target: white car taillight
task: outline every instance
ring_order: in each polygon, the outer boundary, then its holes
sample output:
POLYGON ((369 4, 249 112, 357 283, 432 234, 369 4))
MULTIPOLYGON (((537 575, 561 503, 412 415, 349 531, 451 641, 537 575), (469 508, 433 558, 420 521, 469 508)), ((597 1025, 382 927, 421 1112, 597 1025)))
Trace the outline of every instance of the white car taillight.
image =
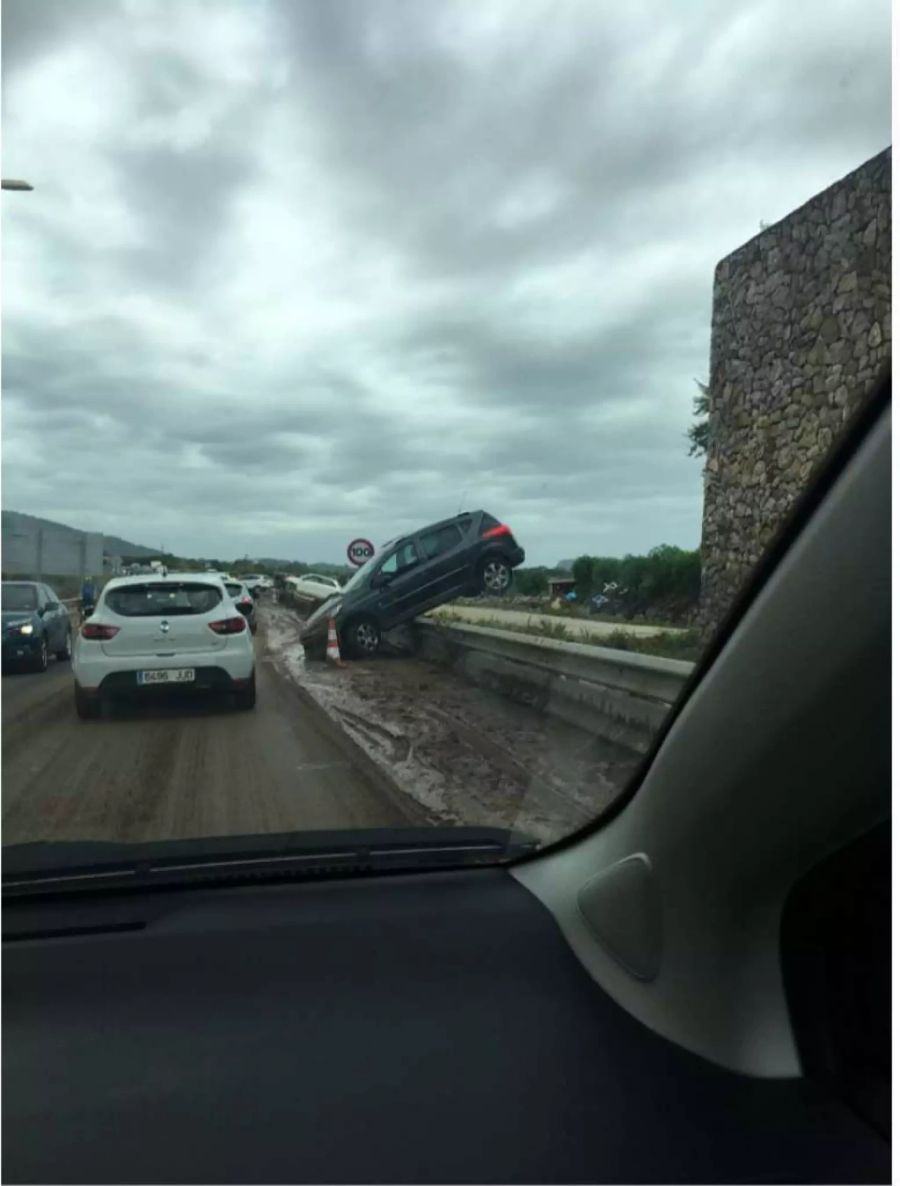
POLYGON ((241 633, 247 629, 246 619, 242 616, 238 616, 219 620, 208 623, 210 629, 220 635, 224 635, 241 633))
POLYGON ((83 624, 80 631, 81 636, 86 639, 99 640, 108 640, 114 637, 118 633, 120 628, 113 626, 93 623, 89 621, 83 624))

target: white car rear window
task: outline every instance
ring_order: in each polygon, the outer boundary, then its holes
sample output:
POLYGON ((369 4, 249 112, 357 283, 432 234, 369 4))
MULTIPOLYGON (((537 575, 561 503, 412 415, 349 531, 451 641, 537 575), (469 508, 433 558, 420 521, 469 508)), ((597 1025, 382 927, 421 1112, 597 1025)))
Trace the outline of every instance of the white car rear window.
POLYGON ((201 614, 210 612, 223 600, 220 588, 204 583, 194 583, 148 582, 109 590, 105 599, 105 606, 117 615, 129 617, 163 616, 201 614))

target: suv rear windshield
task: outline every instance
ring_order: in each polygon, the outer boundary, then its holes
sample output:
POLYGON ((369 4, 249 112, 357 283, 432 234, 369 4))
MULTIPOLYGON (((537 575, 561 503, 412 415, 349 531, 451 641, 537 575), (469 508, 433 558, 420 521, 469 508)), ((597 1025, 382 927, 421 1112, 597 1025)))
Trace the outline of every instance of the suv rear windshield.
POLYGON ((117 615, 129 617, 189 615, 207 613, 216 607, 222 600, 222 591, 215 586, 204 583, 156 583, 148 582, 110 590, 107 594, 104 605, 117 615))
POLYGON ((30 611, 35 609, 37 604, 36 590, 34 586, 24 584, 20 585, 2 585, 2 611, 30 611))

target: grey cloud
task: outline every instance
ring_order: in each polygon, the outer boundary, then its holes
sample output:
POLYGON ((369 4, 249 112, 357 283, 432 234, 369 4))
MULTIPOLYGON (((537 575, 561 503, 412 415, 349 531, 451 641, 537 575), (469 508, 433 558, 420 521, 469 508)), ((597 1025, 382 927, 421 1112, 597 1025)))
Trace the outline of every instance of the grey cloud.
MULTIPOLYGON (((89 200, 120 204, 130 225, 108 237, 63 169, 21 206, 4 205, 4 502, 66 520, 65 507, 134 540, 164 538, 190 555, 273 554, 339 560, 348 531, 380 540, 468 503, 511 519, 535 562, 585 550, 637 551, 664 541, 697 544, 702 467, 685 456, 694 377, 705 378, 712 270, 721 254, 882 147, 889 137, 888 10, 754 3, 737 8, 702 2, 615 10, 600 4, 511 4, 476 34, 483 5, 381 0, 272 0, 265 5, 219 2, 191 26, 193 6, 6 0, 3 10, 5 89, 14 96, 60 47, 105 54, 127 106, 96 140, 76 122, 78 155, 108 183, 89 200), (281 219, 268 246, 249 248, 239 233, 255 208, 281 219), (386 283, 352 283, 359 261, 386 283), (284 278, 278 234, 297 278, 284 278), (245 46, 242 21, 260 37, 245 46)), ((4 115, 4 146, 23 174, 35 137, 48 175, 72 147, 57 95, 29 101, 27 137, 4 115)))
POLYGON ((622 399, 640 390, 640 385, 654 365, 655 328, 652 321, 640 315, 623 323, 569 340, 543 342, 510 329, 495 329, 482 322, 461 320, 452 325, 428 326, 413 339, 416 349, 444 360, 459 381, 461 398, 477 404, 491 404, 516 409, 538 410, 549 406, 566 415, 586 405, 597 407, 612 399, 622 399))
POLYGON ((2 36, 2 59, 4 92, 17 74, 80 27, 96 28, 97 21, 110 12, 109 0, 82 0, 78 3, 67 0, 13 0, 3 4, 0 25, 2 36))
POLYGON ((222 248, 215 230, 223 225, 225 212, 235 192, 251 184, 254 172, 253 159, 235 151, 203 146, 181 151, 166 147, 117 150, 125 197, 140 219, 143 244, 122 256, 122 268, 144 284, 150 281, 178 288, 193 283, 195 267, 222 248))
POLYGON ((626 42, 611 9, 551 5, 540 11, 530 40, 512 37, 486 73, 465 66, 434 34, 418 4, 297 4, 286 0, 277 9, 302 65, 302 83, 325 128, 319 139, 327 165, 360 191, 359 217, 403 246, 420 265, 444 276, 503 272, 579 251, 587 243, 648 233, 639 216, 675 184, 701 181, 704 170, 739 160, 755 140, 766 139, 768 152, 818 152, 822 140, 867 132, 872 110, 887 104, 886 71, 861 76, 862 51, 848 63, 846 43, 816 45, 816 27, 804 30, 806 54, 782 43, 779 5, 756 4, 764 34, 718 52, 741 55, 752 86, 726 86, 713 100, 692 82, 702 70, 728 71, 726 62, 712 58, 719 36, 754 9, 706 5, 680 6, 679 19, 650 79, 634 83, 653 44, 626 42), (500 228, 492 218, 499 201, 535 179, 560 183, 560 205, 523 226, 500 228), (397 48, 385 58, 372 51, 373 40, 397 48), (849 95, 838 80, 850 77, 861 93, 849 95))

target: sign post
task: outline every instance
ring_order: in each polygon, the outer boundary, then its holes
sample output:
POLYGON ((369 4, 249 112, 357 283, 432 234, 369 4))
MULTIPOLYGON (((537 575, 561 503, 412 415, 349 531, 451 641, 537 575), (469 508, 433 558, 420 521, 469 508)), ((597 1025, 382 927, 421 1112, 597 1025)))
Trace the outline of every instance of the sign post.
POLYGON ((352 540, 348 546, 347 551, 347 557, 350 563, 358 567, 364 564, 375 555, 375 547, 369 540, 362 538, 352 540))

